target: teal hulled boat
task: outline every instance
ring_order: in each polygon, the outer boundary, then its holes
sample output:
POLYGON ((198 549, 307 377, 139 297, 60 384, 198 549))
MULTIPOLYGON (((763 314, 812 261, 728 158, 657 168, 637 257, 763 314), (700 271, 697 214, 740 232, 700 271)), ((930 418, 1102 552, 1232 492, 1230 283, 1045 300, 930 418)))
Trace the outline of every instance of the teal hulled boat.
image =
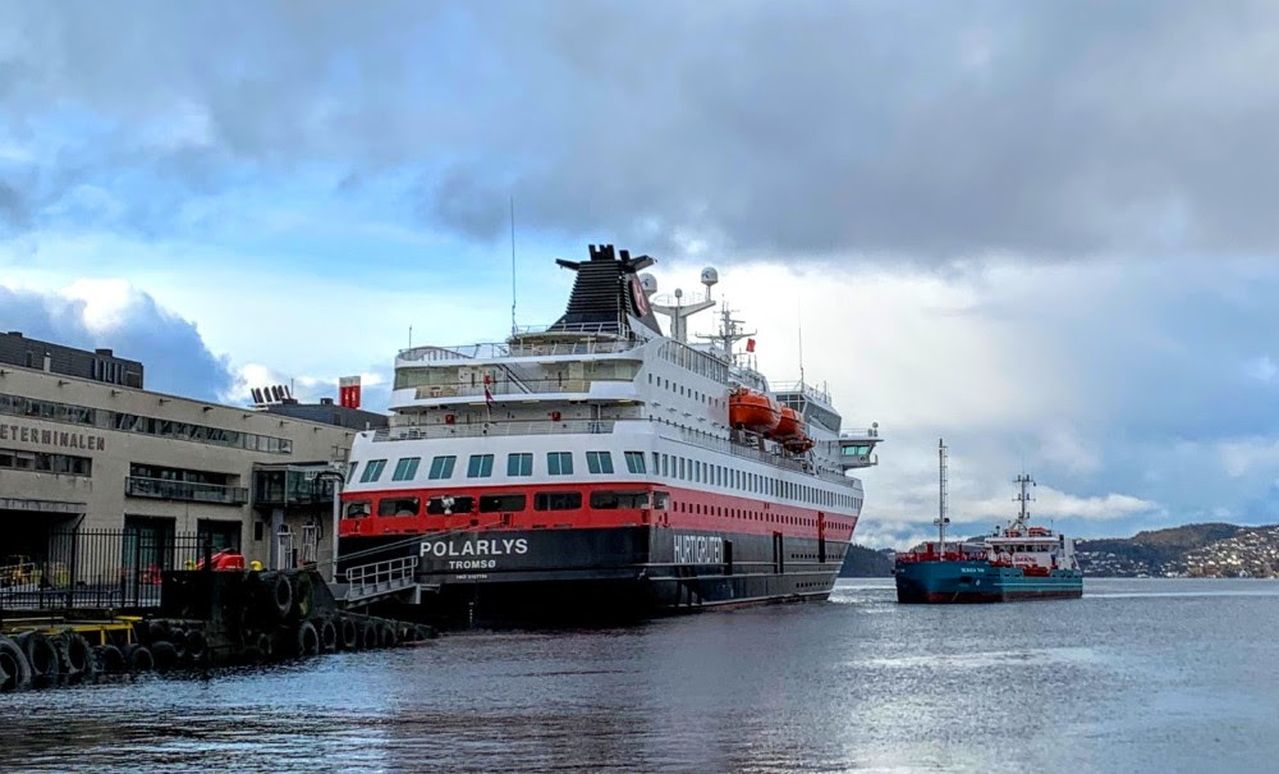
POLYGON ((894 571, 898 601, 904 603, 1000 602, 1027 599, 1082 597, 1083 576, 1075 557, 1073 540, 1042 527, 1030 526, 1027 507, 1031 499, 1027 489, 1035 483, 1024 473, 1015 480, 1020 486, 1020 513, 1006 527, 978 540, 959 543, 946 543, 945 530, 950 521, 946 515, 946 446, 939 443, 940 481, 939 515, 935 523, 939 528, 939 541, 923 543, 910 551, 897 554, 894 571))

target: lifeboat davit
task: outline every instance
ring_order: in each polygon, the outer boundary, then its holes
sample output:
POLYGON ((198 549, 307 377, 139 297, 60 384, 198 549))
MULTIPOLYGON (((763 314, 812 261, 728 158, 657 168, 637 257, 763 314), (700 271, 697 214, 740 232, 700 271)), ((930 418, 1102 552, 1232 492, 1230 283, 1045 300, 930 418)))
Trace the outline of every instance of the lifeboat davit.
POLYGON ((773 431, 782 419, 782 410, 771 396, 744 388, 740 388, 729 397, 729 412, 731 426, 767 433, 773 431))

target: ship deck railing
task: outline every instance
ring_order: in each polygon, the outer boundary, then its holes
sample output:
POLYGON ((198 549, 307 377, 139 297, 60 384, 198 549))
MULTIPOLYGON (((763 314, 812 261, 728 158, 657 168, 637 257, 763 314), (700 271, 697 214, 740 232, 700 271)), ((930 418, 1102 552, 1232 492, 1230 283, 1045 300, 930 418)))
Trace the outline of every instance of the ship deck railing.
POLYGON ((380 429, 374 432, 373 441, 378 442, 405 440, 499 436, 578 434, 608 434, 614 431, 615 420, 514 420, 507 421, 461 424, 411 425, 380 429))
POLYGON ((482 383, 456 382, 445 384, 427 384, 402 387, 398 389, 414 389, 414 399, 421 400, 460 397, 485 397, 485 392, 495 397, 518 395, 581 394, 590 392, 594 382, 633 383, 633 377, 607 377, 593 376, 589 378, 499 378, 486 385, 482 383))
POLYGON ((545 357, 608 354, 630 351, 642 343, 635 340, 611 338, 563 338, 542 334, 533 339, 525 340, 517 338, 506 342, 487 342, 448 346, 426 345, 400 351, 397 356, 398 363, 427 363, 466 360, 493 360, 523 357, 545 357))

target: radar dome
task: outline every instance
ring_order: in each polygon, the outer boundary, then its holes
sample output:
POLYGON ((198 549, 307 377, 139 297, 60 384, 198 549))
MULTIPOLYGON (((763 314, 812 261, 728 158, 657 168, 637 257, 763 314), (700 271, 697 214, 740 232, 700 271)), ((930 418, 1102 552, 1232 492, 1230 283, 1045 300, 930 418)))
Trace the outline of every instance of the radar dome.
POLYGON ((711 286, 717 284, 719 280, 717 270, 712 267, 705 267, 701 273, 701 283, 707 286, 711 286))
POLYGON ((650 296, 656 293, 658 289, 658 285, 655 276, 650 273, 644 273, 639 276, 641 287, 645 294, 650 296))

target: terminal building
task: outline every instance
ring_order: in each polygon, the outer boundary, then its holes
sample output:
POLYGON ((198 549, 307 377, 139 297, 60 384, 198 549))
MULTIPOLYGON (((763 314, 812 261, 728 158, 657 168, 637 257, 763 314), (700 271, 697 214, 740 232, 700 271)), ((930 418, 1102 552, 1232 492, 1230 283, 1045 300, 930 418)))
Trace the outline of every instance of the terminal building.
POLYGON ((356 431, 385 426, 386 416, 331 403, 236 407, 145 390, 143 363, 116 356, 110 349, 81 350, 10 333, 0 333, 0 568, 57 560, 60 568, 83 546, 77 536, 95 535, 94 550, 118 545, 102 563, 164 569, 180 565, 183 540, 215 549, 230 547, 267 566, 284 567, 328 557, 331 553, 333 493, 356 431))

